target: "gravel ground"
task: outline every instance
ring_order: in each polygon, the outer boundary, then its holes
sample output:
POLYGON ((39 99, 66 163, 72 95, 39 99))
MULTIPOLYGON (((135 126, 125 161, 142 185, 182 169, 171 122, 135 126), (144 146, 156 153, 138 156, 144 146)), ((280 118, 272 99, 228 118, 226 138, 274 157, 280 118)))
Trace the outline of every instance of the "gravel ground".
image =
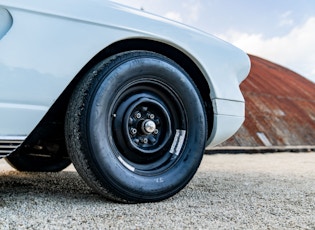
POLYGON ((315 153, 279 153, 281 154, 227 155, 217 155, 205 156, 198 172, 190 184, 181 192, 172 198, 162 202, 130 205, 114 203, 104 199, 89 189, 71 167, 60 173, 20 173, 7 166, 4 160, 0 160, 0 229, 163 229, 315 229, 315 153))

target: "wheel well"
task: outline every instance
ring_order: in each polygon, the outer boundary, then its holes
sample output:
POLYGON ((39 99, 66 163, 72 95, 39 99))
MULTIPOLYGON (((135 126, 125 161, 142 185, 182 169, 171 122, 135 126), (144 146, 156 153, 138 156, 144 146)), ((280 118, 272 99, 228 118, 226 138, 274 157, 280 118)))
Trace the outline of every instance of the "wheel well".
POLYGON ((208 125, 208 137, 211 133, 213 125, 213 111, 208 84, 200 70, 192 60, 182 52, 173 47, 163 43, 155 41, 142 39, 132 39, 130 40, 125 40, 114 43, 97 54, 78 74, 68 86, 50 109, 48 112, 24 143, 23 146, 34 146, 38 147, 38 143, 47 143, 47 139, 52 140, 59 140, 57 141, 64 143, 64 130, 63 126, 68 103, 74 88, 83 75, 96 64, 108 57, 118 53, 134 50, 144 50, 159 53, 171 59, 181 66, 192 78, 200 93, 203 100, 207 115, 208 125))

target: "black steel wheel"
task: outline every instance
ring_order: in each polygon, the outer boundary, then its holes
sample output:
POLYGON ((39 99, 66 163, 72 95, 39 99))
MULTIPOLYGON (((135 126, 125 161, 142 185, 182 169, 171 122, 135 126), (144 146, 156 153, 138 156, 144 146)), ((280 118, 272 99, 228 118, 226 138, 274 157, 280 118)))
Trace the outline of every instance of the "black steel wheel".
POLYGON ((182 189, 191 180, 199 165, 204 151, 207 129, 204 107, 197 89, 184 70, 175 63, 164 56, 155 53, 142 51, 135 51, 119 54, 105 60, 90 70, 78 85, 71 99, 67 112, 65 129, 68 151, 75 167, 85 181, 100 193, 107 197, 118 201, 135 202, 157 201, 168 198, 182 189))

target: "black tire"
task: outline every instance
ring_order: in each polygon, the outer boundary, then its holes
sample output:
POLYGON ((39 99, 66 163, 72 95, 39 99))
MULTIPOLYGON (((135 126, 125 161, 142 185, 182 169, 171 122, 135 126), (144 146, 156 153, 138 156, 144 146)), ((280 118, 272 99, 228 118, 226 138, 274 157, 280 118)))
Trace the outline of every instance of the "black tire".
POLYGON ((71 164, 71 160, 68 158, 61 156, 38 155, 33 155, 29 153, 22 153, 19 151, 17 151, 5 158, 8 163, 14 168, 19 171, 24 172, 57 172, 61 171, 67 167, 71 164))
POLYGON ((133 51, 116 55, 103 61, 89 71, 78 85, 71 98, 66 117, 66 123, 65 128, 68 151, 74 165, 79 173, 88 184, 101 194, 116 201, 127 202, 147 202, 158 201, 168 198, 184 188, 194 175, 200 164, 204 151, 207 133, 207 127, 204 107, 197 89, 184 70, 175 63, 164 56, 155 53, 143 51, 133 51))

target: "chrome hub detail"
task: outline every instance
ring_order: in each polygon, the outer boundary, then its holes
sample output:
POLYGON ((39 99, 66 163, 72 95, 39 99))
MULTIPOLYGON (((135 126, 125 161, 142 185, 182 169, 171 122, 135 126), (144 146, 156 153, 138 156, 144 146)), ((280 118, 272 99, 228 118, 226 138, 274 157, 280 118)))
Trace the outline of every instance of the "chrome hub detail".
POLYGON ((154 132, 156 128, 156 125, 154 121, 148 119, 146 120, 142 123, 142 131, 147 134, 150 134, 154 132))

